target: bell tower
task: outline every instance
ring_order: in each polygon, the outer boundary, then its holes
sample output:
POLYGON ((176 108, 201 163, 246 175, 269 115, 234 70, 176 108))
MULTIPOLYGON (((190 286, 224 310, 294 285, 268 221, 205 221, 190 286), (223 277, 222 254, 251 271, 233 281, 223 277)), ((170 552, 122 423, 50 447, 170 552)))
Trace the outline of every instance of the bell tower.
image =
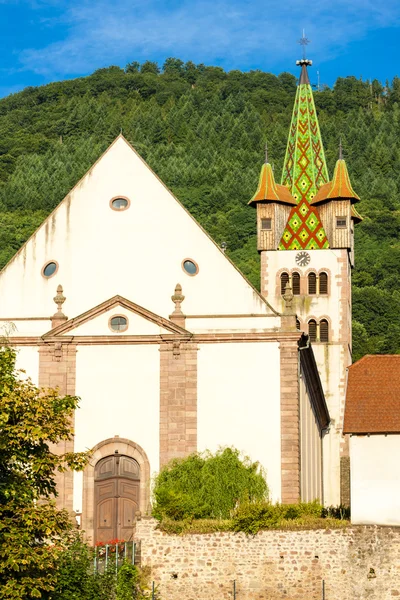
POLYGON ((348 476, 349 465, 346 441, 342 434, 347 368, 351 363, 351 269, 354 263, 354 224, 362 219, 353 206, 359 199, 352 187, 341 149, 333 177, 330 182, 308 71, 313 62, 304 58, 296 63, 301 69, 290 127, 281 183, 277 184, 268 161, 262 166, 259 184, 256 194, 249 203, 257 208, 258 249, 261 256, 261 292, 272 305, 283 312, 285 287, 289 282, 294 296, 298 328, 308 334, 312 344, 332 423, 322 440, 324 501, 326 505, 348 504, 347 490, 343 483, 348 476))

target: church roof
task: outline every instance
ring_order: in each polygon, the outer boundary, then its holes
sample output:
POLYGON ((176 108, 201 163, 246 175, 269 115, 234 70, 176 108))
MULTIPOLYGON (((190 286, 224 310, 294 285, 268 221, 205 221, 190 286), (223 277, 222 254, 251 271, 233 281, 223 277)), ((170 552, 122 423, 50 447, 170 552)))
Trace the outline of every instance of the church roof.
POLYGON ((328 182, 328 175, 320 131, 311 87, 306 66, 311 62, 303 59, 299 63, 302 69, 295 100, 286 153, 282 176, 282 184, 288 188, 297 204, 291 211, 279 245, 279 249, 309 249, 328 248, 329 244, 316 207, 311 206, 312 201, 321 186, 328 182))
POLYGON ((355 202, 360 200, 359 196, 353 190, 347 168, 346 163, 344 159, 339 159, 336 164, 333 179, 329 182, 321 186, 321 187, 311 202, 313 205, 326 200, 345 199, 349 199, 355 202))
POLYGON ((366 355, 349 368, 344 420, 344 433, 360 434, 377 433, 400 433, 400 355, 366 355))
POLYGON ((262 166, 257 190, 255 194, 248 204, 251 205, 256 205, 257 202, 267 201, 276 202, 280 202, 293 205, 297 205, 289 190, 286 187, 275 182, 274 174, 270 163, 266 162, 262 166))

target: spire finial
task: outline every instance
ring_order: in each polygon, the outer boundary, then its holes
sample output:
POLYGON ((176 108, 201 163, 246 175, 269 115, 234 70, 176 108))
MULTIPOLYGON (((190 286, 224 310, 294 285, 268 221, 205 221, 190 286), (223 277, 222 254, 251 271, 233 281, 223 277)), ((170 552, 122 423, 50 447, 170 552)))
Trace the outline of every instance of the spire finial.
POLYGON ((343 152, 342 141, 342 137, 340 137, 339 150, 339 160, 342 160, 343 158, 343 152))
POLYGON ((306 60, 306 47, 310 42, 310 40, 306 37, 304 28, 303 30, 302 39, 301 37, 299 41, 298 39, 298 43, 302 46, 303 50, 303 60, 306 60))
POLYGON ((268 144, 266 141, 265 146, 265 164, 268 164, 268 144))

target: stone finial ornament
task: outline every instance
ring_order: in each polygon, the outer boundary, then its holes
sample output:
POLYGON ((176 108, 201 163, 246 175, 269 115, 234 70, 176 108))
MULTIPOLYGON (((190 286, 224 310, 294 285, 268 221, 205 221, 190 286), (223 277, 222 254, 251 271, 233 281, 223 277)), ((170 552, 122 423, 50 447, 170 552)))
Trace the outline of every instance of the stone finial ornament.
POLYGON ((292 313, 293 307, 293 302, 294 296, 289 282, 287 282, 285 287, 285 291, 283 297, 285 303, 285 307, 284 312, 287 313, 292 313))
POLYGON ((185 298, 185 297, 182 293, 182 286, 178 283, 177 285, 176 283, 175 291, 171 299, 175 304, 174 314, 179 314, 179 315, 183 314, 181 308, 181 304, 185 298))
POLYGON ((66 299, 66 298, 63 294, 63 287, 59 284, 57 288, 57 293, 55 297, 53 299, 57 306, 57 311, 54 316, 60 318, 60 317, 65 318, 65 316, 62 311, 62 306, 66 299))
POLYGON ((66 299, 66 298, 63 294, 63 287, 60 285, 58 285, 57 290, 57 294, 53 299, 57 306, 57 310, 55 314, 51 317, 52 325, 52 329, 53 329, 62 323, 68 320, 67 316, 62 312, 62 306, 66 299))
POLYGON ((175 303, 175 307, 173 312, 169 317, 171 321, 183 328, 185 328, 185 316, 182 311, 181 307, 181 303, 184 301, 185 297, 182 293, 182 287, 178 282, 175 287, 174 293, 171 297, 171 300, 175 303))

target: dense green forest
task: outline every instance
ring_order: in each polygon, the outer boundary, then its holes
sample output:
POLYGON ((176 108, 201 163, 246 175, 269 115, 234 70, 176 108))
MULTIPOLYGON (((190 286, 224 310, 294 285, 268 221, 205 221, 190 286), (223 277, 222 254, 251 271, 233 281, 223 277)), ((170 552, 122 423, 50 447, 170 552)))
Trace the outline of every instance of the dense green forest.
MULTIPOLYGON (((259 287, 259 258, 256 250, 255 211, 246 206, 256 189, 265 141, 279 181, 296 87, 296 77, 285 72, 278 76, 259 71, 243 72, 186 63, 171 57, 160 70, 156 62, 131 63, 124 69, 114 66, 99 70, 87 77, 24 90, 0 100, 0 268, 4 265, 41 222, 121 131, 218 243, 225 242, 230 256, 255 286, 259 287)), ((354 358, 367 353, 400 353, 400 78, 384 84, 347 77, 338 79, 332 89, 327 87, 314 92, 330 175, 333 171, 341 138, 353 186, 363 201, 356 207, 365 219, 356 229, 356 267, 353 274, 354 324, 354 358)))

